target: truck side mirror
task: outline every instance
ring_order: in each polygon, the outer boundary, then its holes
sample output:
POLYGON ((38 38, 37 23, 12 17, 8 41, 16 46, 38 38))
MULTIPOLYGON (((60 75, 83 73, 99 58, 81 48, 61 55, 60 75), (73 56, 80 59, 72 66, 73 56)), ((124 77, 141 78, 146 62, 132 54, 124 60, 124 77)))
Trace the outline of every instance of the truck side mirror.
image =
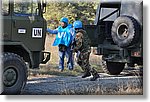
POLYGON ((43 8, 45 8, 46 7, 46 3, 43 3, 43 8))
POLYGON ((46 3, 43 3, 42 5, 43 11, 44 14, 46 11, 46 3))

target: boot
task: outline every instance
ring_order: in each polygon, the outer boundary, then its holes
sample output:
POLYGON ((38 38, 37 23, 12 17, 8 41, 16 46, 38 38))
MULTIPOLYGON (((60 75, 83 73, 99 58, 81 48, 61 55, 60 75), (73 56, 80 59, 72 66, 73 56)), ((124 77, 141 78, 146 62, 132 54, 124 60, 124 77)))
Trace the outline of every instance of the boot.
POLYGON ((59 69, 59 72, 63 72, 63 69, 59 69))
POLYGON ((90 81, 93 81, 98 80, 96 79, 100 77, 98 73, 97 73, 95 74, 94 74, 92 78, 91 77, 90 81))
POLYGON ((91 76, 91 73, 89 72, 85 72, 82 77, 83 78, 85 78, 91 76))

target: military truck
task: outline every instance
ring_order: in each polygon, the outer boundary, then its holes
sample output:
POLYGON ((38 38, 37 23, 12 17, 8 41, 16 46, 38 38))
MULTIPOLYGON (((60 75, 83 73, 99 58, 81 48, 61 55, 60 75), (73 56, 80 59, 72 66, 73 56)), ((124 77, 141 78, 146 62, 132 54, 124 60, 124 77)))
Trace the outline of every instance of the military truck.
POLYGON ((3 29, 2 33, 3 41, 2 47, 3 45, 2 58, 3 64, 2 77, 3 93, 1 94, 18 94, 22 91, 20 90, 25 86, 27 79, 27 74, 28 76, 27 68, 26 64, 28 63, 29 64, 29 68, 39 68, 39 64, 41 63, 46 64, 47 60, 48 62, 50 58, 50 52, 44 52, 45 39, 46 35, 46 29, 47 25, 46 21, 43 17, 44 12, 45 14, 46 8, 46 2, 43 0, 1 0, 2 8, 2 14, 1 12, 2 18, 3 29))
POLYGON ((143 24, 143 1, 141 0, 100 0, 100 3, 97 8, 95 21, 93 25, 85 25, 85 29, 87 32, 91 40, 91 46, 94 47, 94 53, 98 55, 102 55, 102 67, 104 71, 105 72, 109 74, 118 75, 124 68, 126 63, 129 66, 134 67, 135 64, 142 65, 143 63, 143 30, 142 32, 143 24))

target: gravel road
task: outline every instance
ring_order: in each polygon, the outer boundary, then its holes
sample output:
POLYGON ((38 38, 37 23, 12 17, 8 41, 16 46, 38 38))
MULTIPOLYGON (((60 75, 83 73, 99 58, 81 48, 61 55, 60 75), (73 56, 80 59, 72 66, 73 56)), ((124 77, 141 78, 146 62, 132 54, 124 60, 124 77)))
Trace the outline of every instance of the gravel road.
POLYGON ((35 95, 116 95, 120 94, 131 95, 129 94, 138 95, 142 95, 143 93, 142 77, 134 76, 125 76, 121 75, 117 76, 113 76, 107 75, 103 73, 100 73, 100 78, 96 81, 89 81, 90 79, 90 77, 85 79, 82 79, 81 76, 74 77, 68 76, 43 76, 29 77, 26 85, 24 89, 25 90, 22 90, 21 94, 26 95, 26 94, 35 95))

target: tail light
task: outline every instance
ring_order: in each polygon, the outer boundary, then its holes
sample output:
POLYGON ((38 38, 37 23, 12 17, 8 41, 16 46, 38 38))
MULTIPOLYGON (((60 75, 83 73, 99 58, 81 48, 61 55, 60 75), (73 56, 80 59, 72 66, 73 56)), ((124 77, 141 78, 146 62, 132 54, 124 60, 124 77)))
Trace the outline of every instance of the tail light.
POLYGON ((141 57, 141 51, 133 51, 132 53, 131 51, 131 56, 136 57, 141 57))

